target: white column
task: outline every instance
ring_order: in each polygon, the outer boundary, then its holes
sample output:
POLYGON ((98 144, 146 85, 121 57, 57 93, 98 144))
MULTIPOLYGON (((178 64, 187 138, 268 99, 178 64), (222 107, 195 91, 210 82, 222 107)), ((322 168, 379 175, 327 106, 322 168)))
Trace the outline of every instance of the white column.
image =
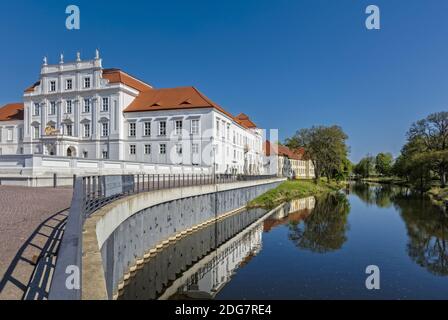
POLYGON ((79 138, 80 134, 80 111, 81 105, 79 97, 77 97, 74 101, 74 136, 79 138))
POLYGON ((41 126, 40 130, 41 132, 41 136, 44 135, 46 125, 47 121, 47 101, 45 100, 42 104, 41 102, 40 113, 41 111, 40 117, 41 115, 41 126))

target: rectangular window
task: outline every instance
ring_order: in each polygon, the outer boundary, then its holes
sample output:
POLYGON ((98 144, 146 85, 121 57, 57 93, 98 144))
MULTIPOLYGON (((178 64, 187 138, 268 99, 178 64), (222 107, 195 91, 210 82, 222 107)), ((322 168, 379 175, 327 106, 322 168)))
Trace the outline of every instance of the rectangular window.
POLYGON ((222 129, 223 127, 222 132, 222 140, 226 139, 225 138, 225 130, 226 128, 225 123, 226 122, 222 121, 222 129))
POLYGON ((72 86, 73 82, 72 79, 67 79, 66 82, 66 90, 72 90, 72 86))
POLYGON ((85 125, 84 123, 84 137, 90 137, 90 124, 86 123, 85 125))
POLYGON ((151 134, 151 122, 145 122, 144 125, 144 135, 146 136, 150 136, 151 134))
POLYGON ((55 115, 56 113, 56 102, 52 101, 51 103, 50 101, 50 107, 49 114, 51 115, 55 115))
POLYGON ((230 124, 228 124, 227 127, 227 140, 231 141, 230 140, 230 124))
POLYGON ((50 81, 50 92, 55 92, 56 90, 56 81, 50 81))
POLYGON ((85 77, 84 80, 84 88, 90 88, 91 84, 91 80, 90 77, 85 77))
POLYGON ((198 154, 199 152, 199 145, 197 144, 193 144, 192 147, 192 153, 194 154, 198 154))
POLYGON ((182 154, 182 144, 176 144, 176 153, 178 154, 182 154))
POLYGON ((160 121, 159 124, 159 135, 161 136, 165 136, 166 134, 166 121, 160 121))
POLYGON ((66 135, 68 136, 72 136, 73 134, 73 126, 71 125, 66 125, 66 135))
POLYGON ((159 147, 159 153, 162 154, 166 154, 166 144, 160 144, 159 147))
POLYGON ((102 158, 104 159, 108 159, 108 151, 102 151, 102 158))
POLYGON ((34 128, 34 139, 39 139, 40 135, 40 128, 41 127, 37 126, 35 127, 34 128))
POLYGON ((84 112, 86 113, 90 113, 90 99, 84 99, 84 112))
POLYGON ((109 98, 106 97, 102 99, 102 111, 104 112, 108 112, 109 110, 109 98))
POLYGON ((67 114, 71 114, 72 112, 72 102, 71 100, 67 100, 66 103, 66 112, 67 114))
POLYGON ((199 134, 199 120, 195 119, 193 121, 192 119, 191 126, 191 133, 194 134, 199 134))
POLYGON ((130 155, 135 155, 136 153, 136 145, 133 144, 128 147, 130 147, 129 150, 130 155))
POLYGON ((12 141, 13 139, 13 130, 12 128, 8 128, 7 131, 7 139, 8 141, 12 141))
POLYGON ((216 136, 219 137, 220 131, 220 122, 218 119, 216 122, 216 136))
POLYGON ((129 136, 131 137, 135 137, 136 135, 136 124, 135 122, 131 122, 130 124, 129 122, 129 136))
POLYGON ((148 155, 151 154, 151 145, 147 144, 145 146, 144 153, 148 155))
POLYGON ((34 106, 34 116, 39 116, 40 114, 40 107, 39 103, 35 103, 34 106))
POLYGON ((178 135, 182 135, 182 128, 183 124, 182 120, 176 120, 175 123, 175 134, 178 135))
POLYGON ((103 137, 107 137, 109 134, 109 125, 106 121, 105 123, 102 123, 102 131, 101 133, 103 137))

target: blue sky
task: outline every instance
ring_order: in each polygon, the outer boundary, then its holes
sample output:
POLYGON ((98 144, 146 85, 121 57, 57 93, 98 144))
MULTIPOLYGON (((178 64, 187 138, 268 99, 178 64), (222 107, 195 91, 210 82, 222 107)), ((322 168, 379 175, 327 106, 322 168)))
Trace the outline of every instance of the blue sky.
POLYGON ((100 48, 104 67, 118 67, 158 87, 193 85, 234 114, 245 111, 262 128, 279 128, 281 140, 291 135, 299 128, 335 124, 341 125, 350 138, 351 158, 355 162, 368 152, 390 151, 397 155, 405 139, 405 134, 411 123, 433 112, 448 110, 448 26, 446 22, 448 0, 337 0, 295 0, 157 1, 15 1, 2 3, 0 13, 0 65, 2 72, 0 79, 0 104, 20 100, 23 90, 37 79, 42 57, 48 55, 50 64, 57 62, 60 52, 64 52, 67 61, 75 58, 75 51, 80 50, 84 58, 93 57, 95 48, 100 48), (381 31, 368 31, 364 26, 366 6, 374 3, 381 8, 381 31), (81 12, 81 28, 78 32, 65 29, 65 7, 70 4, 79 5, 81 12))

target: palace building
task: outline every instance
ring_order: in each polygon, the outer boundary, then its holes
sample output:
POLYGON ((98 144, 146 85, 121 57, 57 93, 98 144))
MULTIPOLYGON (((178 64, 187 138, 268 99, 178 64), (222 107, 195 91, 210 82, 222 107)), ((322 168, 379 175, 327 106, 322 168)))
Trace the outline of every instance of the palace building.
POLYGON ((305 149, 300 148, 293 150, 283 145, 277 143, 273 143, 269 141, 265 141, 263 147, 265 155, 265 167, 264 171, 270 174, 275 174, 279 176, 287 177, 293 179, 311 179, 315 178, 315 170, 312 160, 305 156, 305 149))
POLYGON ((129 162, 210 167, 217 173, 263 174, 263 132, 244 114, 234 116, 215 103, 194 87, 157 88, 119 69, 106 69, 102 67, 102 60, 97 49, 94 59, 83 61, 78 52, 75 61, 65 62, 62 54, 58 64, 49 64, 45 57, 41 67, 40 78, 24 92, 22 103, 8 104, 0 109, 0 159, 6 155, 38 155, 47 157, 84 159, 101 161, 112 160, 129 162))

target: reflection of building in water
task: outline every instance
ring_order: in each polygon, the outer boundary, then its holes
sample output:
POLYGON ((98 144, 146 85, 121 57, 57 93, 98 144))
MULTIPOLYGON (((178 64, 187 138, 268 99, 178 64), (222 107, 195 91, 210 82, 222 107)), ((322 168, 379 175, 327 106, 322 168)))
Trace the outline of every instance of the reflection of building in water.
POLYGON ((289 222, 298 222, 303 219, 307 217, 315 207, 315 197, 306 197, 308 198, 296 199, 291 201, 287 203, 283 206, 275 213, 270 216, 264 222, 264 230, 266 233, 278 225, 281 225, 288 221, 289 222))
POLYGON ((118 299, 167 299, 171 297, 176 298, 212 298, 230 279, 235 270, 246 263, 260 251, 263 229, 260 220, 266 216, 266 211, 261 209, 251 209, 231 216, 201 229, 194 233, 165 248, 149 261, 126 283, 125 287, 118 299))
POLYGON ((256 227, 247 232, 241 237, 230 243, 226 244, 215 252, 213 259, 188 278, 186 282, 177 290, 177 296, 194 297, 194 292, 200 292, 203 297, 207 297, 213 298, 230 280, 233 275, 235 270, 247 264, 253 257, 257 255, 261 248, 262 242, 262 235, 263 229, 260 223, 256 227))

